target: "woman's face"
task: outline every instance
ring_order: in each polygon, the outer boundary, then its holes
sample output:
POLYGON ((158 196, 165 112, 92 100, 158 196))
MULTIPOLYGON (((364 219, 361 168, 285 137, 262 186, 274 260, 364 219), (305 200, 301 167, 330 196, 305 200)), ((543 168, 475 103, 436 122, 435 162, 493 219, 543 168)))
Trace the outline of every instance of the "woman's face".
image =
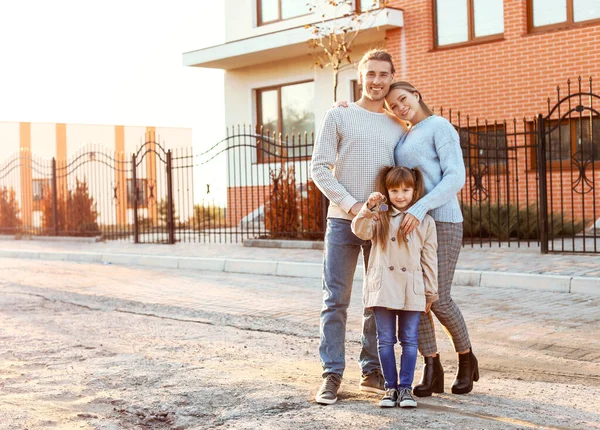
POLYGON ((389 91, 386 97, 386 100, 394 114, 401 119, 407 121, 411 121, 416 115, 421 113, 422 108, 419 102, 419 96, 417 92, 410 92, 404 89, 396 88, 389 91))

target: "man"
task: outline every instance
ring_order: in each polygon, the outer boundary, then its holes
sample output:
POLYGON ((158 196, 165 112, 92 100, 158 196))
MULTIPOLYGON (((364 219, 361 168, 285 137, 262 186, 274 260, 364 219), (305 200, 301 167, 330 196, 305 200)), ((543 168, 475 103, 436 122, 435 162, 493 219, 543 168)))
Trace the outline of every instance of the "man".
MULTIPOLYGON (((371 243, 361 240, 351 232, 351 221, 374 188, 374 180, 381 167, 394 165, 393 150, 405 131, 393 115, 384 110, 384 98, 387 94, 395 72, 391 56, 385 51, 373 50, 366 53, 359 63, 358 72, 363 91, 361 99, 344 109, 333 108, 326 113, 316 139, 312 160, 312 179, 330 201, 325 239, 323 283, 323 304, 320 329, 321 340, 320 349, 323 383, 316 396, 316 402, 322 404, 332 404, 336 402, 345 366, 345 339, 347 311, 350 301, 353 277, 361 247, 363 252, 363 260, 366 269, 371 243)), ((365 309, 363 319, 362 348, 359 359, 362 373, 359 387, 361 391, 384 394, 384 382, 377 353, 376 330, 373 312, 365 309)))

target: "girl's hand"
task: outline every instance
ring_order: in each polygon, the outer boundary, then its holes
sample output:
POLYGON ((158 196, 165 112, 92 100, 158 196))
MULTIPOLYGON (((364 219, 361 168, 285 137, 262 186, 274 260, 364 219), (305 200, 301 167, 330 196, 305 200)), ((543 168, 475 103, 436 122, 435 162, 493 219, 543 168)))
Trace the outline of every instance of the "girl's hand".
POLYGON ((367 201, 367 208, 372 209, 376 206, 381 202, 382 202, 386 199, 384 195, 378 192, 375 192, 371 193, 367 201))
POLYGON ((424 312, 427 313, 429 313, 431 308, 432 304, 431 302, 427 303, 426 302, 426 307, 424 312))
POLYGON ((403 231, 406 236, 408 236, 420 223, 420 222, 414 215, 408 213, 406 213, 400 227, 403 231))
POLYGON ((333 107, 340 107, 347 108, 349 105, 347 101, 338 101, 333 104, 333 107))

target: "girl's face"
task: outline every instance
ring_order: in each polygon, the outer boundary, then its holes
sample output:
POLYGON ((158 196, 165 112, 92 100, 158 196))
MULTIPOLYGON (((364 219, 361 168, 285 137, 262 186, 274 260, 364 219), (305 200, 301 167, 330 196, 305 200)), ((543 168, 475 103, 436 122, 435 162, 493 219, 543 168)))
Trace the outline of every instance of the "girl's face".
POLYGON ((410 205, 413 199, 414 192, 414 188, 405 185, 405 184, 401 184, 393 187, 387 190, 390 197, 390 202, 397 210, 403 211, 407 209, 410 205))
POLYGON ((391 109, 396 116, 403 120, 412 122, 415 116, 421 114, 422 108, 419 102, 419 95, 415 92, 410 92, 404 89, 398 88, 394 88, 386 95, 386 100, 391 109))

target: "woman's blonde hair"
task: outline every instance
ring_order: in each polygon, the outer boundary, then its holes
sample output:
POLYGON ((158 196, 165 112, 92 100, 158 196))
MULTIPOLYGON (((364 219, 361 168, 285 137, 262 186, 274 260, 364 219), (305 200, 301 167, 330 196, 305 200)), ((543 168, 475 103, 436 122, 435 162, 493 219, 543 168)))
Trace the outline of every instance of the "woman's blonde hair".
MULTIPOLYGON (((402 89, 406 91, 411 93, 415 93, 415 92, 419 94, 419 103, 426 113, 430 116, 434 114, 433 112, 427 105, 423 100, 423 97, 419 90, 416 89, 413 85, 408 82, 404 81, 396 81, 391 84, 388 94, 395 89, 402 89)), ((387 106, 390 111, 389 106, 386 101, 387 106)))
MULTIPOLYGON (((402 166, 385 166, 379 171, 375 181, 376 190, 387 197, 388 204, 392 204, 388 190, 392 188, 397 188, 401 186, 409 187, 414 189, 413 198, 408 207, 410 207, 424 195, 424 185, 422 172, 417 168, 410 168, 402 166)), ((384 250, 388 240, 390 225, 391 210, 383 212, 379 212, 379 221, 376 225, 375 231, 372 239, 374 244, 380 244, 384 250)), ((397 234, 398 241, 405 242, 406 237, 400 228, 397 234)))

